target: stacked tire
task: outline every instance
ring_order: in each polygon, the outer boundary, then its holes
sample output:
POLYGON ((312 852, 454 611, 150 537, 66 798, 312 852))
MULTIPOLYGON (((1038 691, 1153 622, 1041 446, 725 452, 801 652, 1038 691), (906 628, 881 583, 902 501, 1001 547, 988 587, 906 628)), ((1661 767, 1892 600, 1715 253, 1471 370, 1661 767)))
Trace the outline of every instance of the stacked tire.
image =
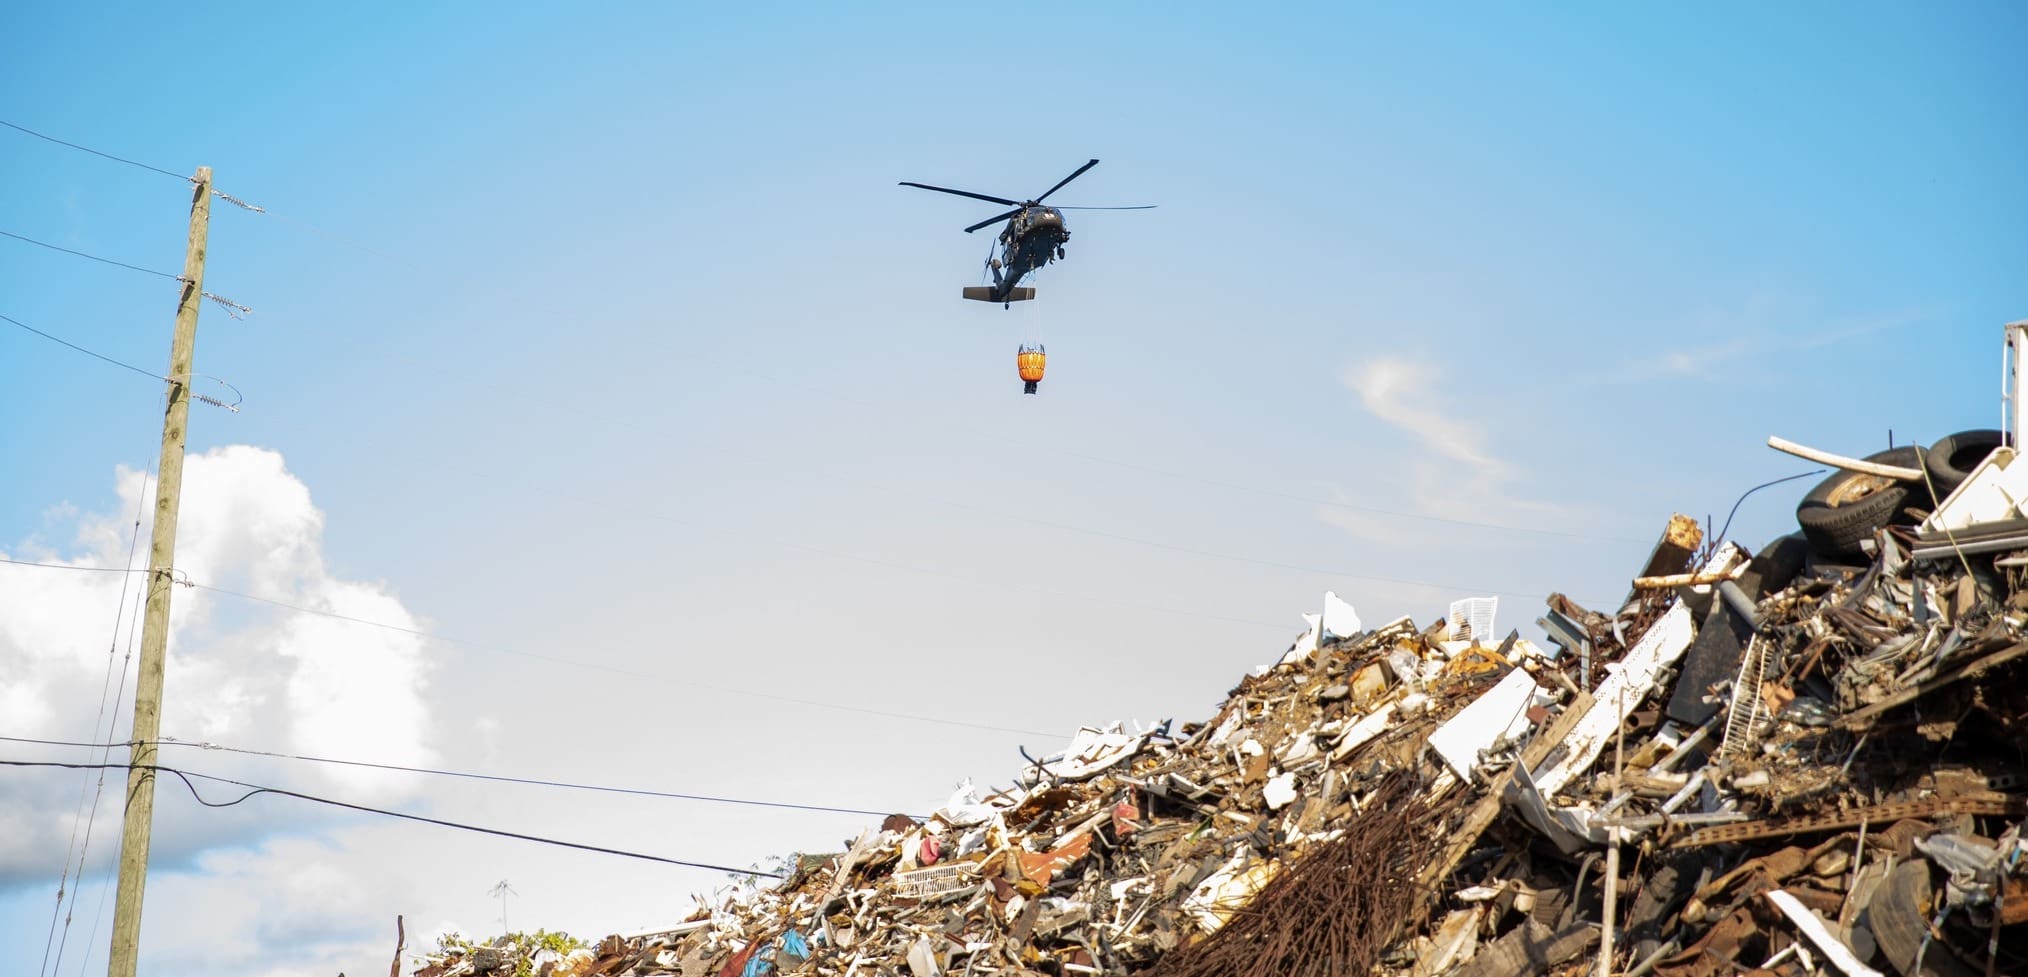
POLYGON ((1924 465, 1938 503, 1969 478, 1973 470, 1994 450, 2005 443, 2005 436, 1998 430, 1983 429, 1956 433, 1937 441, 1924 455, 1924 465))
MULTIPOLYGON (((1817 485, 1799 504, 1796 517, 1805 537, 1817 553, 1830 557, 1854 557, 1862 555, 1861 543, 1886 526, 1905 519, 1905 509, 1913 497, 1913 483, 1872 474, 1838 471, 1817 485)), ((1923 453, 1919 446, 1905 446, 1865 456, 1864 461, 1905 468, 1919 468, 1923 462, 1923 453)))
POLYGON ((1911 510, 1931 511, 1962 484, 1988 455, 2007 441, 2001 431, 1984 429, 1960 432, 1941 439, 1926 451, 1918 446, 1896 448, 1866 456, 1863 461, 1924 471, 1926 481, 1905 481, 1857 472, 1838 471, 1817 485, 1799 504, 1796 519, 1813 551, 1828 558, 1851 558, 1863 555, 1861 544, 1885 526, 1912 522, 1911 510))

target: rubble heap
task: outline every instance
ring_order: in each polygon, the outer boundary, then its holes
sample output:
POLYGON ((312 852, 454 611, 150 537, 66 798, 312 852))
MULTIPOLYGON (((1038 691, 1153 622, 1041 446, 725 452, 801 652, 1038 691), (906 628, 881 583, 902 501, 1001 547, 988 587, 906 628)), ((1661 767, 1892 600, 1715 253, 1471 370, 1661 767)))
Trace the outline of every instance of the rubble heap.
MULTIPOLYGON (((2021 792, 2028 769, 2028 637, 2027 537, 1977 553, 1944 546, 1904 508, 1835 538, 1785 536, 1752 557, 1733 544, 1707 545, 1694 521, 1672 519, 1624 606, 1608 616, 1553 595, 1541 624, 1550 646, 1489 632, 1492 608, 1467 601, 1428 627, 1405 618, 1369 630, 1335 595, 1279 663, 1244 678, 1207 722, 1082 729, 1064 752, 1028 763, 1009 787, 959 793, 926 821, 895 814, 836 854, 803 857, 781 884, 745 892, 663 932, 618 937, 533 969, 543 975, 730 977, 1146 974, 1158 977, 1580 973, 1607 953, 1610 973, 1690 977, 1741 973, 1954 975, 2028 972, 2028 803, 2021 792)), ((433 958, 419 977, 487 974, 472 954, 433 958)), ((492 970, 511 974, 519 962, 494 955, 492 970)))

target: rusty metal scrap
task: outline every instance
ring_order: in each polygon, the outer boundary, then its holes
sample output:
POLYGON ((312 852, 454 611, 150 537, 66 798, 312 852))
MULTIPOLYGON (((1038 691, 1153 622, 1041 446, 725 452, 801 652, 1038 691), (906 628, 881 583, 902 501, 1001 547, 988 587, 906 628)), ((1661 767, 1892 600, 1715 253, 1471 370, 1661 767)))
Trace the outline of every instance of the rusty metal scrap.
POLYGON ((1787 819, 1749 821, 1702 828, 1670 843, 1669 847, 1682 848, 1776 838, 1906 820, 1931 819, 1954 815, 2020 817, 2028 814, 2028 799, 1996 794, 1985 797, 1932 798, 1923 800, 1875 805, 1787 819))
POLYGON ((1210 937, 1168 955, 1148 972, 1149 977, 1366 977, 1398 934, 1419 894, 1413 878, 1438 848, 1430 810, 1416 794, 1411 778, 1395 773, 1374 793, 1371 805, 1345 828, 1342 837, 1314 848, 1266 886, 1245 909, 1210 937))
POLYGON ((1405 618, 1357 635, 1308 631, 1276 663, 1244 676, 1203 723, 1082 729, 1063 752, 1010 764, 1009 785, 960 795, 927 819, 893 815, 826 855, 803 855, 781 885, 740 888, 670 928, 535 961, 506 944, 429 955, 415 977, 815 976, 820 977, 1483 977, 1596 970, 1675 977, 1749 973, 1799 977, 1822 948, 1889 975, 2027 971, 2028 917, 2028 635, 2028 552, 1917 562, 1893 531, 1877 534, 1866 563, 1797 554, 1800 537, 1776 542, 1753 559, 1679 515, 1640 567, 1644 580, 1611 615, 1554 595, 1542 623, 1554 650, 1514 635, 1496 646, 1405 618))

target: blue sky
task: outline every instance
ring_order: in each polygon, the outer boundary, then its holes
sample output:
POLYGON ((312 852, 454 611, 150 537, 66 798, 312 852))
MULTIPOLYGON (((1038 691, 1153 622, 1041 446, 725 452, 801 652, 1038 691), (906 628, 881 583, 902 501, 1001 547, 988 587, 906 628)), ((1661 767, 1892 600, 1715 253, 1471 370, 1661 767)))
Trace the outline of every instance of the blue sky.
MULTIPOLYGON (((1763 446, 1771 433, 1854 454, 1996 423, 2001 322, 2028 316, 2024 90, 2008 69, 2028 16, 2011 4, 1645 7, 1108 5, 999 8, 427 5, 400 9, 206 5, 141 12, 34 4, 0 40, 0 119, 177 172, 212 165, 219 187, 272 213, 214 206, 207 288, 257 310, 242 322, 205 307, 197 367, 245 391, 244 412, 196 411, 189 445, 236 494, 196 545, 220 586, 333 608, 355 600, 466 644, 303 632, 291 616, 215 599, 177 638, 192 674, 293 676, 233 697, 201 688, 186 722, 265 750, 271 738, 417 755, 465 769, 880 809, 932 807, 961 776, 998 781, 1050 737, 799 706, 724 689, 1066 736, 1081 722, 1203 716, 1243 671, 1275 657, 1329 588, 1374 620, 1438 617, 1452 598, 1500 592, 1503 623, 1527 628, 1550 590, 1609 605, 1671 511, 1721 517, 1747 486, 1809 468, 1763 446), (1022 198, 1095 156, 1104 160, 1052 202, 1162 205, 1156 211, 1072 214, 1069 259, 1040 275, 1038 302, 1008 310, 959 301, 989 242, 958 232, 991 206, 894 186, 907 179, 1022 198), (341 708, 300 718, 311 662, 324 682, 402 676, 402 721, 341 708), (1013 349, 1039 339, 1052 355, 1040 396, 1020 396, 1013 349)), ((241 948, 221 973, 337 972, 384 959, 386 918, 497 929, 493 882, 514 881, 513 920, 591 934, 675 919, 715 877, 314 814, 266 797, 234 821, 165 799, 166 863, 150 890, 151 973, 173 973, 205 941, 241 948), (180 925, 173 907, 309 877, 361 895, 325 913, 279 897, 180 925)), ((0 333, 0 551, 85 563, 123 544, 119 470, 153 463, 160 386, 6 326, 0 333)), ((241 772, 326 791, 369 790, 436 815, 731 864, 837 844, 860 821, 410 782, 344 785, 266 760, 241 772)), ((0 129, 0 230, 171 273, 180 266, 188 193, 173 180, 0 129)), ((0 238, 0 313, 152 371, 164 363, 174 297, 170 283, 0 238)), ((36 603, 54 619, 0 642, 0 691, 46 704, 34 729, 0 717, 0 735, 89 733, 88 663, 36 657, 23 634, 102 649, 117 597, 82 591, 36 603)), ((39 958, 61 854, 20 853, 0 868, 1 970, 39 958)), ((1755 495, 1734 525, 1749 545, 1788 531, 1806 479, 1755 495)), ((76 776, 11 773, 17 791, 76 794, 76 776)), ((31 587, 21 569, 0 578, 21 614, 31 587)))

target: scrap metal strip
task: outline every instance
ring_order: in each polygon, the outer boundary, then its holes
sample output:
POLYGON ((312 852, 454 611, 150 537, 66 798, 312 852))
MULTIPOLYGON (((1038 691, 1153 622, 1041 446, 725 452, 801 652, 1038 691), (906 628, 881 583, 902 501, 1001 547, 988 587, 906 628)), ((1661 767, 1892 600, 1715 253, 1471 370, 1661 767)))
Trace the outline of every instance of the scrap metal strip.
POLYGON ((2028 816, 2028 799, 2003 795, 1991 795, 1983 797, 1935 798, 1918 801, 1892 803, 1847 809, 1830 813, 1791 819, 1750 821, 1704 828, 1684 836, 1671 844, 1671 848, 1687 848, 1858 827, 1863 824, 1880 824, 1909 819, 1925 819, 1948 815, 2028 816))

